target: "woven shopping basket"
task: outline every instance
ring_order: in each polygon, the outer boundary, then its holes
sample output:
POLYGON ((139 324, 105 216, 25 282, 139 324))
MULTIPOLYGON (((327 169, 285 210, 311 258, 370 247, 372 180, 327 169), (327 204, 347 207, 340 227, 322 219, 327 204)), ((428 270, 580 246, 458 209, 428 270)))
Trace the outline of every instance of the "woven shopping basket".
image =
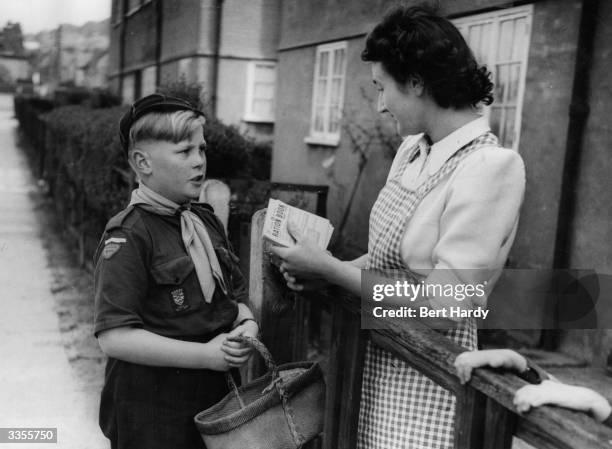
POLYGON ((265 360, 268 370, 266 374, 239 388, 235 384, 228 372, 227 377, 231 390, 221 401, 196 415, 194 421, 208 449, 294 449, 299 448, 322 432, 325 396, 325 386, 322 372, 317 362, 298 362, 276 365, 267 349, 259 340, 243 336, 242 339, 256 349, 265 360))

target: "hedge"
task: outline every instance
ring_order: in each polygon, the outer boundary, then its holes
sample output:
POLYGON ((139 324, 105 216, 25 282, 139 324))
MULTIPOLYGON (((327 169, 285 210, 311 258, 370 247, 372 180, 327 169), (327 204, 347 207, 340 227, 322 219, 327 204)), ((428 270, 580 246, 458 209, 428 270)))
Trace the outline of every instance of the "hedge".
MULTIPOLYGON (((36 176, 45 182, 53 199, 62 226, 73 234, 78 241, 81 262, 90 261, 106 222, 110 217, 125 207, 133 184, 133 178, 118 140, 118 122, 127 107, 94 108, 83 105, 70 105, 51 108, 55 106, 38 98, 15 98, 15 111, 23 135, 30 144, 26 146, 36 176)), ((242 136, 235 127, 227 126, 216 120, 208 120, 205 129, 208 162, 207 177, 227 180, 237 178, 245 180, 239 184, 250 190, 257 179, 269 177, 271 148, 264 144, 259 144, 242 136)))

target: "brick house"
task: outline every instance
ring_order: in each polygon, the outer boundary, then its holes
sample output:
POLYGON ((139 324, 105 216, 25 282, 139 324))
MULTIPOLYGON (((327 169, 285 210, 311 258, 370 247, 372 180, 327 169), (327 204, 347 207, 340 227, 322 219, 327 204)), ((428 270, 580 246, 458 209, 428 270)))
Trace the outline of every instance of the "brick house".
POLYGON ((111 88, 122 95, 125 102, 152 93, 158 85, 179 80, 201 83, 212 112, 225 123, 238 125, 245 129, 250 129, 257 135, 271 135, 274 118, 274 90, 276 67, 279 11, 280 0, 201 0, 170 1, 166 0, 113 0, 111 16, 111 41, 109 55, 109 76, 111 88))

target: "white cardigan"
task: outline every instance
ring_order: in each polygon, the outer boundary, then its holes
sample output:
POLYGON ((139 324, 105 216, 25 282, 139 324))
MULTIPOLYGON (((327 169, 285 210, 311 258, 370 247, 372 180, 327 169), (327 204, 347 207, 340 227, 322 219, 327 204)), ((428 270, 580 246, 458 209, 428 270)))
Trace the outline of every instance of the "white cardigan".
MULTIPOLYGON (((483 147, 466 157, 449 177, 438 184, 419 204, 412 218, 407 224, 401 244, 401 255, 408 268, 425 277, 425 283, 448 283, 450 272, 458 283, 485 283, 488 294, 502 271, 515 236, 525 188, 525 171, 522 159, 516 151, 496 147, 483 147)), ((421 156, 407 167, 401 179, 402 185, 414 190, 430 175, 434 173, 460 148, 490 129, 484 116, 465 125, 433 145, 429 155, 422 150, 421 156)), ((407 137, 400 147, 393 163, 388 180, 392 177, 397 167, 397 163, 422 135, 407 137)), ((429 297, 432 307, 447 307, 454 304, 447 299, 429 297)), ((471 306, 486 306, 486 297, 475 301, 471 306)))

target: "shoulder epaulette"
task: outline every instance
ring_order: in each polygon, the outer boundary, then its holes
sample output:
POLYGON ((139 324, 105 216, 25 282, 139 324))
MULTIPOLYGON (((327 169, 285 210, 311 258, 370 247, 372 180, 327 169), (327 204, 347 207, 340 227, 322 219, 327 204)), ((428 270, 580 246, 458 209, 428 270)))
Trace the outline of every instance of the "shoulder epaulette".
POLYGON ((123 227, 130 227, 137 219, 136 215, 132 213, 135 209, 135 206, 128 206, 127 208, 118 213, 110 219, 107 223, 105 228, 105 232, 109 231, 116 228, 123 227))

